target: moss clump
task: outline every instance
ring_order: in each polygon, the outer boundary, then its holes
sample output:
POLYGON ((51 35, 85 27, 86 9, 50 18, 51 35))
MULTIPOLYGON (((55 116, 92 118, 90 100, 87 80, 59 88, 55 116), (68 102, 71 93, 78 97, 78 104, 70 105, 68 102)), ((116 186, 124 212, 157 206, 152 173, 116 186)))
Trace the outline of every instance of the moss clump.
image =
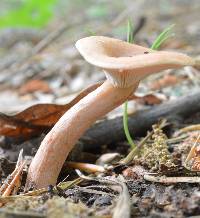
POLYGON ((148 167, 152 170, 150 171, 161 171, 169 169, 175 167, 172 157, 168 150, 168 146, 166 140, 167 140, 167 136, 163 133, 162 129, 159 128, 158 125, 153 125, 153 129, 154 133, 153 132, 152 138, 153 142, 151 143, 145 144, 143 152, 143 158, 148 167))

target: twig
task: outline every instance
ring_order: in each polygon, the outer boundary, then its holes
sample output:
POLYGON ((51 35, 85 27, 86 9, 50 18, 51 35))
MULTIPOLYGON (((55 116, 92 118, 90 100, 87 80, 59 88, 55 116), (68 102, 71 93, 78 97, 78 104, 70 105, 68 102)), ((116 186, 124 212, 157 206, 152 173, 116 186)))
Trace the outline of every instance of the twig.
POLYGON ((24 167, 26 163, 26 161, 24 161, 18 169, 17 173, 16 174, 11 182, 6 189, 2 195, 2 197, 5 197, 10 195, 14 188, 16 184, 20 179, 20 176, 24 167))
POLYGON ((167 144, 171 144, 180 142, 184 140, 184 139, 188 137, 188 135, 181 135, 183 136, 173 137, 175 138, 166 139, 167 144))
POLYGON ((145 174, 144 177, 144 179, 151 182, 164 183, 166 184, 171 183, 200 183, 200 177, 168 177, 164 176, 158 177, 160 176, 154 176, 147 174, 145 174))
POLYGON ((186 166, 188 162, 189 161, 193 158, 195 154, 195 150, 198 143, 200 139, 200 134, 199 134, 196 140, 189 153, 185 161, 184 165, 186 166))
MULTIPOLYGON (((167 139, 166 138, 166 143, 169 144, 173 144, 178 143, 182 141, 188 137, 188 135, 186 134, 184 135, 183 135, 171 138, 167 139)), ((152 143, 153 143, 153 140, 150 140, 147 142, 152 143)))
POLYGON ((6 179, 0 188, 0 195, 2 195, 8 187, 14 178, 17 174, 20 168, 20 167, 23 163, 23 149, 21 149, 19 154, 15 169, 14 170, 6 179))
MULTIPOLYGON (((10 183, 7 183, 4 188, 2 192, 3 192, 2 195, 1 199, 2 198, 10 196, 10 194, 14 191, 16 193, 21 183, 20 182, 20 178, 21 180, 20 176, 23 170, 24 166, 26 163, 26 161, 25 161, 21 164, 22 165, 16 168, 17 172, 15 171, 16 172, 10 183)), ((5 204, 1 202, 0 203, 0 207, 1 207, 5 204)))
POLYGON ((65 163, 65 166, 72 168, 77 169, 84 171, 88 173, 92 173, 101 172, 101 173, 105 172, 105 171, 104 167, 98 165, 86 163, 75 162, 69 161, 65 163))
POLYGON ((3 183, 1 187, 0 188, 0 195, 2 195, 5 191, 10 183, 13 179, 16 174, 17 174, 18 170, 16 167, 13 172, 9 175, 3 183))
POLYGON ((181 135, 180 134, 192 131, 200 131, 200 124, 195 124, 197 125, 191 125, 183 128, 178 131, 177 135, 181 135))

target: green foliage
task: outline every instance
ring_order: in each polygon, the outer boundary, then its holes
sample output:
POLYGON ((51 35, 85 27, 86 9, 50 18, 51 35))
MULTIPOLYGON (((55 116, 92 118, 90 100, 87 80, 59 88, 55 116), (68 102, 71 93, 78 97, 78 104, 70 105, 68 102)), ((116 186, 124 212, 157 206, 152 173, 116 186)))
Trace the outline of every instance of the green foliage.
MULTIPOLYGON (((173 30, 174 25, 172 25, 163 30, 160 34, 156 39, 153 44, 152 43, 151 49, 155 50, 159 49, 159 48, 163 42, 167 40, 167 39, 173 35, 172 32, 172 28, 173 30)), ((128 126, 128 102, 127 100, 124 104, 123 119, 123 124, 124 130, 126 137, 126 138, 132 149, 133 149, 136 147, 135 143, 134 143, 129 131, 128 126)), ((128 20, 127 27, 127 42, 132 43, 133 43, 133 26, 130 20, 128 20)))
POLYGON ((136 146, 130 134, 128 127, 128 102, 127 100, 124 104, 123 117, 123 124, 124 130, 126 137, 127 140, 132 149, 136 147, 136 146))
POLYGON ((24 26, 29 27, 41 27, 48 23, 49 19, 53 16, 53 7, 57 1, 58 0, 24 0, 19 8, 15 10, 11 11, 10 11, 4 16, 0 17, 0 28, 9 27, 20 27, 24 26))

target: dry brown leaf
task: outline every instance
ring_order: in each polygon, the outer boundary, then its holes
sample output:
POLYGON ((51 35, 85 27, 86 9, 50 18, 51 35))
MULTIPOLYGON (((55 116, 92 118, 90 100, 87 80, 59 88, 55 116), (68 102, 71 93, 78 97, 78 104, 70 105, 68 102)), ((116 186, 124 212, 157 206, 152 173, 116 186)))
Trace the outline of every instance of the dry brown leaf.
POLYGON ((11 116, 1 113, 0 116, 0 135, 8 136, 11 137, 27 139, 28 138, 39 135, 43 132, 45 132, 49 130, 58 120, 63 114, 79 101, 84 97, 101 85, 101 83, 97 83, 95 84, 90 86, 84 90, 76 97, 69 103, 65 105, 47 104, 40 104, 34 105, 28 108, 21 112, 11 116))
MULTIPOLYGON (((22 140, 28 139, 34 136, 37 136, 44 132, 47 132, 59 119, 62 115, 79 101, 84 97, 101 85, 103 83, 97 83, 90 86, 84 90, 76 97, 69 103, 65 105, 49 104, 40 104, 34 105, 28 108, 23 111, 11 116, 6 114, 0 113, 0 135, 16 138, 20 138, 22 140)), ((136 99, 142 99, 147 103, 149 98, 154 98, 150 100, 152 104, 160 103, 160 100, 156 96, 150 97, 153 95, 149 95, 141 97, 136 97, 136 99)), ((130 96, 130 99, 135 99, 135 96, 130 96)))
POLYGON ((135 95, 135 98, 132 99, 135 100, 141 104, 148 105, 153 105, 160 104, 164 101, 168 99, 167 98, 164 94, 155 93, 153 94, 139 95, 135 95))
POLYGON ((154 81, 151 85, 151 89, 153 90, 157 90, 165 87, 172 86, 173 86, 180 82, 184 79, 186 79, 182 77, 178 77, 174 75, 171 75, 167 74, 169 75, 164 75, 161 79, 154 81))
POLYGON ((140 165, 136 165, 134 166, 130 166, 124 170, 123 171, 122 173, 125 178, 128 179, 133 179, 131 180, 135 179, 134 180, 143 178, 144 174, 146 173, 145 169, 141 166, 140 165))
POLYGON ((29 93, 32 93, 38 91, 46 93, 48 93, 52 92, 52 91, 47 82, 40 80, 30 80, 23 85, 21 87, 19 90, 19 93, 22 95, 29 93))

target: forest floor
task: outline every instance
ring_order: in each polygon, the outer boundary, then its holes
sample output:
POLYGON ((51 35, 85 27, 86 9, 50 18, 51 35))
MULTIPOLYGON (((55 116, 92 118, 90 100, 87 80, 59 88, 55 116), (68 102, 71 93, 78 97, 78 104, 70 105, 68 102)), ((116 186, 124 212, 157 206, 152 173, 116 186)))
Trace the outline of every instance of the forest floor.
MULTIPOLYGON (((74 45, 76 40, 89 35, 93 32, 97 35, 106 35, 126 40, 126 26, 128 18, 132 20, 135 28, 134 43, 149 47, 161 31, 170 25, 175 24, 174 30, 175 36, 169 39, 162 45, 161 49, 178 51, 197 57, 200 53, 200 46, 199 42, 200 34, 199 16, 200 5, 198 0, 186 1, 174 1, 170 3, 166 1, 138 1, 126 1, 122 3, 113 2, 109 6, 105 3, 93 5, 88 1, 83 5, 78 6, 72 3, 66 13, 60 10, 62 3, 57 10, 58 16, 43 30, 27 28, 12 28, 0 31, 0 158, 0 167, 1 183, 6 184, 8 177, 15 169, 17 160, 22 157, 26 161, 21 180, 10 196, 0 196, 0 217, 128 217, 130 213, 132 217, 194 217, 200 215, 199 155, 200 137, 200 78, 199 69, 190 67, 174 70, 168 70, 149 77, 141 83, 137 91, 141 98, 129 101, 129 114, 132 121, 140 111, 151 111, 158 107, 163 108, 170 106, 170 111, 163 112, 166 116, 159 115, 151 122, 147 122, 137 131, 130 132, 134 137, 135 143, 140 146, 128 162, 120 162, 132 151, 122 132, 119 141, 110 134, 109 139, 104 130, 96 139, 92 134, 96 131, 89 132, 82 137, 64 165, 59 177, 58 186, 24 193, 24 187, 28 166, 43 138, 63 113, 71 107, 70 103, 81 91, 89 86, 105 79, 103 74, 96 68, 88 64, 79 54, 74 45), (95 164, 95 166, 101 166, 104 172, 87 173, 83 170, 69 169, 69 161, 95 164), (192 153, 196 159, 185 161, 193 146, 192 153), (37 104, 47 104, 44 109, 37 104), (176 104, 182 107, 180 111, 176 108, 176 104), (23 148, 23 155, 18 155, 23 148)), ((122 115, 122 105, 102 119, 100 124, 102 128, 114 120, 120 120, 122 115)), ((114 132, 120 129, 109 129, 114 132)), ((91 128, 97 129, 98 125, 91 128)))

